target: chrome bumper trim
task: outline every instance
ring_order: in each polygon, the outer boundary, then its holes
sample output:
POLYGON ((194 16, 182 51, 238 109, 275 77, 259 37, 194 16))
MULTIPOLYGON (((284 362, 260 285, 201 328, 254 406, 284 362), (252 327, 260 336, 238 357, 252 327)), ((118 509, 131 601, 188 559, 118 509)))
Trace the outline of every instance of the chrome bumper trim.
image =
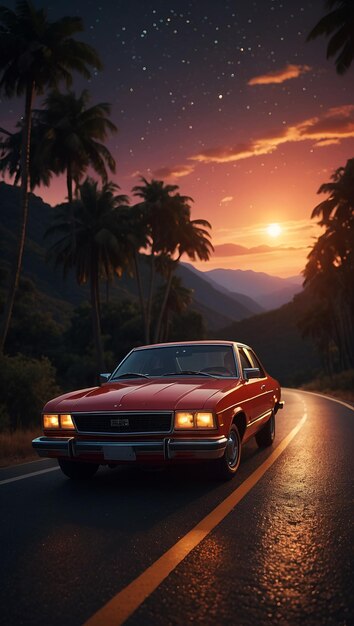
POLYGON ((102 455, 104 462, 117 461, 121 455, 121 459, 125 459, 125 452, 131 451, 135 454, 156 454, 161 455, 161 460, 179 459, 215 459, 223 456, 227 445, 227 438, 224 436, 202 440, 165 438, 157 441, 126 441, 122 442, 110 441, 99 441, 77 440, 72 437, 48 437, 44 436, 32 440, 32 446, 40 456, 49 456, 69 458, 78 458, 82 454, 102 455), (113 451, 111 460, 109 456, 109 451, 113 451))

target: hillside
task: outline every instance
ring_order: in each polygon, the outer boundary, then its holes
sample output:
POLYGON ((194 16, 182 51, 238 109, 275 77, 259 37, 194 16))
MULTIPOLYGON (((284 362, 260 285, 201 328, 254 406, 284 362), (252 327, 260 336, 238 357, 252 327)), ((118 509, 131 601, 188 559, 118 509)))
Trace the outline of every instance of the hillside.
POLYGON ((294 298, 293 302, 287 304, 278 309, 255 316, 232 324, 217 333, 217 338, 240 341, 253 346, 269 373, 279 379, 281 383, 291 386, 295 386, 312 378, 314 373, 320 368, 319 358, 312 343, 302 338, 297 326, 307 307, 304 295, 300 294, 294 298))
MULTIPOLYGON (((88 297, 88 288, 78 287, 72 274, 63 280, 60 268, 56 269, 46 262, 46 243, 44 237, 45 232, 51 222, 55 208, 45 203, 37 196, 31 193, 30 198, 27 238, 23 261, 23 275, 31 279, 39 290, 53 298, 66 301, 75 306, 88 297)), ((250 298, 225 293, 204 279, 202 273, 195 274, 187 266, 181 266, 178 271, 184 285, 194 291, 193 308, 198 312, 202 313, 209 329, 215 330, 233 322, 251 316, 261 308, 250 298)), ((2 182, 0 186, 0 204, 1 208, 0 239, 1 260, 7 265, 11 262, 16 239, 16 229, 20 220, 19 207, 20 200, 19 196, 20 190, 2 182)), ((125 275, 120 280, 116 280, 110 290, 111 296, 121 298, 137 297, 137 285, 134 279, 125 275)), ((141 256, 142 280, 144 285, 148 285, 148 269, 144 255, 141 256)))

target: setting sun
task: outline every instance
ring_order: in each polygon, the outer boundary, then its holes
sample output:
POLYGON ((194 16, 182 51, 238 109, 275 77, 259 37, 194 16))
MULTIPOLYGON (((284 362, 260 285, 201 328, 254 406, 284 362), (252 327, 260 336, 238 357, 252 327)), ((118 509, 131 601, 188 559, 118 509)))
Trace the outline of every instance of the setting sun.
POLYGON ((273 237, 277 237, 282 233, 282 229, 279 224, 275 223, 271 224, 267 227, 267 232, 269 236, 273 237))

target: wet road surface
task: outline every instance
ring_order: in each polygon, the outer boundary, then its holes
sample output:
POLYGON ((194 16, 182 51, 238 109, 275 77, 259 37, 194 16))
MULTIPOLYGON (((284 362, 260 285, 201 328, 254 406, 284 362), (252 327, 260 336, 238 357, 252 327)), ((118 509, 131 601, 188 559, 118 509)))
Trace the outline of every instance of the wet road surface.
MULTIPOLYGON (((182 468, 171 471, 145 471, 133 468, 122 468, 112 471, 102 468, 93 480, 81 484, 67 480, 51 461, 40 461, 0 471, 1 543, 0 624, 52 625, 107 624, 106 604, 154 563, 266 463, 273 453, 305 415, 306 421, 278 458, 240 501, 175 568, 132 614, 125 622, 131 626, 181 624, 240 625, 354 625, 354 411, 345 405, 311 394, 286 389, 283 394, 287 407, 277 415, 277 433, 273 448, 260 451, 253 440, 244 447, 241 465, 236 477, 226 484, 217 482, 201 468, 182 468)), ((117 602, 124 601, 124 596, 118 596, 117 602)))

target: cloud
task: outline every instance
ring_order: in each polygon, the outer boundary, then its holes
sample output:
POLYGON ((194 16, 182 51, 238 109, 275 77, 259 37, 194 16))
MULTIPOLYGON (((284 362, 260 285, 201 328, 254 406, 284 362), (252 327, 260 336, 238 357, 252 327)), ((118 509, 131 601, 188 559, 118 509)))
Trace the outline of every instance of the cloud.
POLYGON ((261 245, 249 248, 245 246, 240 245, 231 243, 226 243, 224 244, 214 245, 214 256, 224 257, 233 256, 238 256, 254 254, 258 254, 271 253, 279 251, 293 251, 303 249, 303 248, 290 247, 261 245))
POLYGON ((354 137, 354 105, 344 105, 344 106, 332 108, 322 115, 302 121, 297 124, 264 134, 258 138, 245 143, 239 143, 233 146, 222 146, 211 148, 190 157, 191 160, 203 163, 223 163, 232 162, 257 156, 269 154, 275 151, 279 145, 289 143, 313 140, 315 146, 323 146, 339 142, 344 139, 354 137))
POLYGON ((311 67, 304 65, 298 65, 288 64, 287 66, 281 69, 270 72, 266 74, 260 75, 252 78, 248 81, 248 85, 253 86, 257 85, 280 84, 288 80, 292 79, 297 78, 301 75, 311 70, 311 67))
POLYGON ((180 178, 186 176, 190 174, 195 170, 194 165, 187 164, 185 165, 177 165, 172 168, 168 167, 163 167, 158 169, 154 171, 154 176, 164 179, 171 178, 180 178))
POLYGON ((233 196, 227 196, 225 197, 220 200, 220 204, 227 203, 231 202, 234 198, 233 196))

